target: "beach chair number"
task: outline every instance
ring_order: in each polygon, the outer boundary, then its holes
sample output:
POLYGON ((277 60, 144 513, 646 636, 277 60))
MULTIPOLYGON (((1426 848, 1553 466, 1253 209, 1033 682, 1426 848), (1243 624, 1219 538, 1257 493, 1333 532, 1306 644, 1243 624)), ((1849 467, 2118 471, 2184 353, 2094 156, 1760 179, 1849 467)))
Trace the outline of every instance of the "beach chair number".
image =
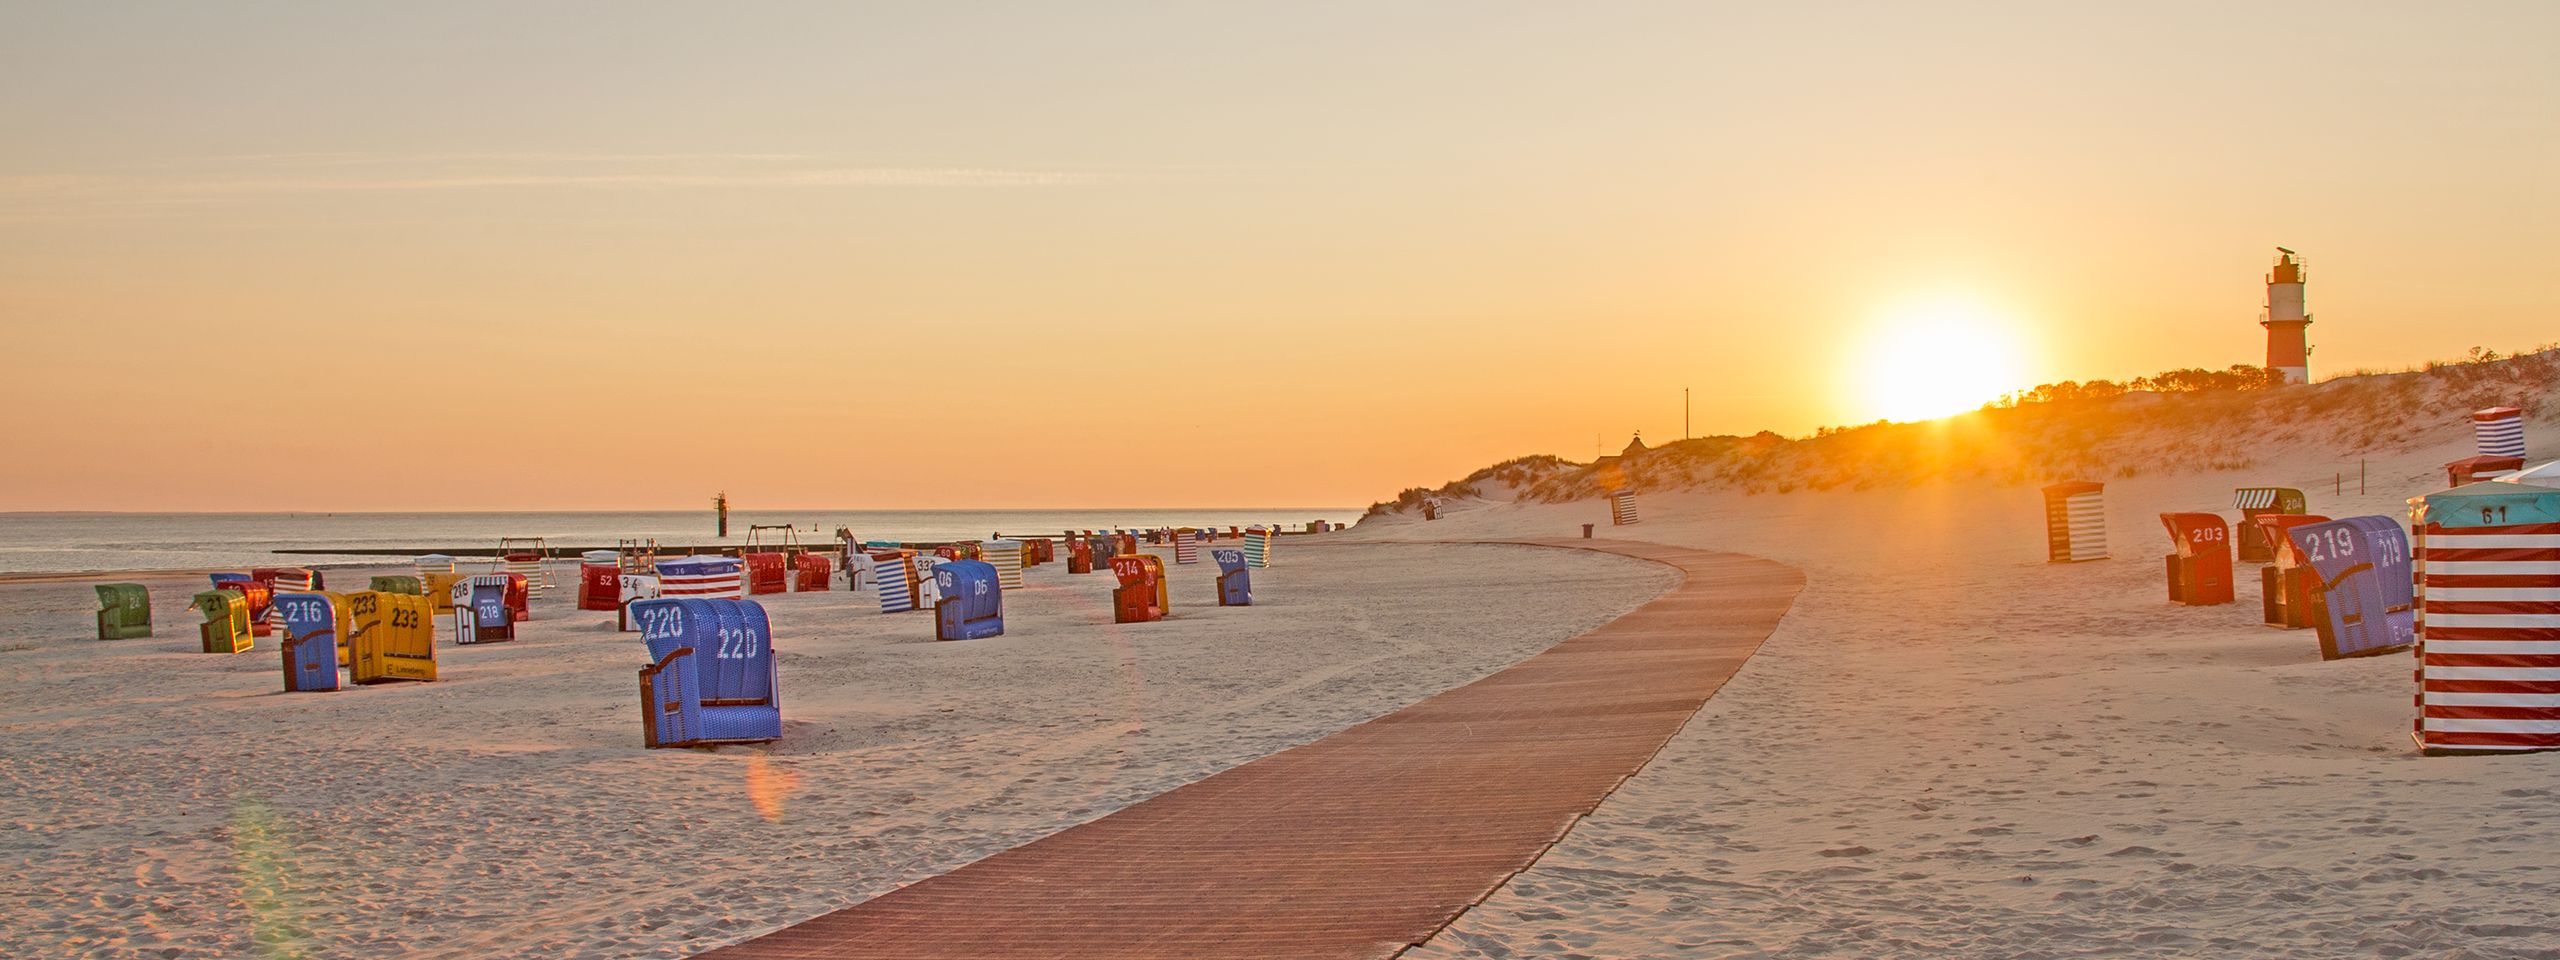
POLYGON ((367 593, 358 593, 349 597, 351 617, 360 617, 375 613, 378 603, 378 598, 367 593))
POLYGON ((641 627, 644 640, 673 639, 682 633, 682 608, 669 606, 646 610, 641 612, 641 627))
POLYGON ((2483 526, 2500 525, 2506 525, 2507 509, 2504 505, 2491 507, 2485 506, 2480 508, 2481 520, 2483 526))
POLYGON ((290 611, 285 614, 286 619, 309 621, 324 621, 329 619, 326 601, 310 600, 297 600, 292 602, 290 611))
POLYGON ((2226 537, 2226 532, 2224 528, 2216 527, 2198 527, 2190 531, 2190 542, 2197 544, 2223 541, 2226 537))
POLYGON ((408 629, 417 627, 419 623, 419 612, 415 609, 407 607, 392 610, 391 621, 391 626, 396 629, 408 629))
POLYGON ((723 628, 719 637, 719 647, 716 655, 716 659, 750 659, 756 656, 759 646, 755 632, 751 629, 741 629, 733 632, 723 628))

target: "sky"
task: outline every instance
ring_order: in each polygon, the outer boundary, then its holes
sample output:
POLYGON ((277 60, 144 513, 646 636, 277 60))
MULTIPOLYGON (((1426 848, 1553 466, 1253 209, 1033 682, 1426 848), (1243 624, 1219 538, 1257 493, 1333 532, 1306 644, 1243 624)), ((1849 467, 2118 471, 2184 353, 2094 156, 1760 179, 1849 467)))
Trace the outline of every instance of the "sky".
POLYGON ((1277 3, 1273 4, 39 4, 0 0, 0 396, 11 410, 0 510, 691 509, 724 489, 741 509, 1360 505, 1510 457, 1673 438, 1700 434, 1811 431, 1896 414, 1870 385, 1935 379, 1960 393, 2263 360, 2263 277, 2278 244, 2308 257, 2314 376, 2560 341, 2560 4, 1277 3), (1931 317, 2001 343, 2006 363, 1907 347, 1931 317))

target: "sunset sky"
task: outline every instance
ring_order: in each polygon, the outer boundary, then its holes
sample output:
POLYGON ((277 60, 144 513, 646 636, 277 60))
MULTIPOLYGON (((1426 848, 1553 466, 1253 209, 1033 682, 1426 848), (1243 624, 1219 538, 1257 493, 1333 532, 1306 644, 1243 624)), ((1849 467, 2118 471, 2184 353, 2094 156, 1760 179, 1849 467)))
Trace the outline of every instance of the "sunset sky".
POLYGON ((1364 504, 1508 457, 1679 437, 1685 386, 1698 433, 1805 432, 1896 413, 1864 385, 1912 327, 1948 320, 2014 354, 2014 386, 2262 360, 2261 280, 2277 244, 2309 257, 2314 376, 2560 340, 2560 4, 1549 4, 1301 3, 1134 6, 570 4, 5 4, 0 16, 0 395, 11 411, 0 510, 695 508, 723 488, 742 507, 1008 507, 1364 504))

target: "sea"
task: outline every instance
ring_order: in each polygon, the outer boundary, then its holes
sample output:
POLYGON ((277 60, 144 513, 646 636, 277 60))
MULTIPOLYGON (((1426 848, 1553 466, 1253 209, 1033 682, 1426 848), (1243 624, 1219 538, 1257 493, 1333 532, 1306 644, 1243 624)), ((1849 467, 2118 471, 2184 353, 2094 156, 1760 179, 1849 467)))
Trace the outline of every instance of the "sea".
MULTIPOLYGON (((624 538, 654 539, 665 545, 734 546, 746 544, 750 525, 785 525, 802 545, 834 544, 838 528, 850 530, 858 539, 924 542, 1060 533, 1066 530, 1279 525, 1295 531, 1313 519, 1345 524, 1359 519, 1361 508, 1283 507, 1276 508, 908 511, 840 509, 731 511, 727 538, 716 536, 716 517, 709 511, 653 512, 207 513, 0 513, 0 575, 243 568, 254 566, 376 565, 425 553, 494 548, 506 537, 542 537, 553 547, 611 547, 624 538), (280 549, 379 549, 365 556, 281 554, 280 549)), ((776 542, 783 531, 759 531, 760 542, 776 542)))

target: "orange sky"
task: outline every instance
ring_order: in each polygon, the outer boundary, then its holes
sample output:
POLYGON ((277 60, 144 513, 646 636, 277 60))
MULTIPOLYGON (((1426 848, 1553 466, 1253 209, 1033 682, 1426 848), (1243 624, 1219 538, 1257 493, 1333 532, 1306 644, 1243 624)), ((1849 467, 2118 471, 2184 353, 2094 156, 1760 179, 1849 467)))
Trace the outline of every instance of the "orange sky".
POLYGON ((1900 5, 1342 5, 841 10, 820 4, 730 14, 679 5, 444 5, 355 11, 303 5, 11 6, 0 27, 0 397, 13 411, 0 509, 692 509, 723 488, 742 506, 1005 507, 1366 503, 1506 457, 1679 436, 1681 388, 1693 388, 1696 432, 1808 431, 1883 414, 1856 386, 1878 326, 1922 303, 1967 303, 2017 337, 2026 382, 2259 361, 2261 276, 2275 244, 2309 255, 2314 375, 2560 339, 2554 261, 2560 170, 2560 6, 2210 5, 2079 10, 2034 3, 1913 12, 1900 5))

